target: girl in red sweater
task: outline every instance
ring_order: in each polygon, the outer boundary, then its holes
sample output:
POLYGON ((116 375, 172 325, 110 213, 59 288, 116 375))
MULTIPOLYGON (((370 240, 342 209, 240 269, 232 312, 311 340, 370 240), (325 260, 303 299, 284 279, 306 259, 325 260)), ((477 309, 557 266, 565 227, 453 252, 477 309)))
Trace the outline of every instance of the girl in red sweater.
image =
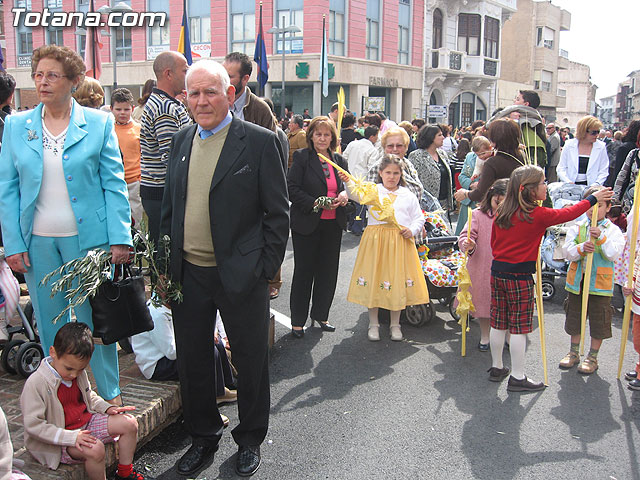
POLYGON ((532 274, 535 272, 539 246, 547 227, 569 221, 578 217, 599 201, 608 201, 613 195, 612 189, 602 189, 573 206, 561 209, 552 209, 539 206, 538 202, 546 199, 547 191, 544 172, 539 166, 530 165, 517 168, 511 175, 505 199, 498 208, 492 229, 491 242, 493 257, 491 272, 491 320, 490 343, 492 358, 492 366, 489 370, 489 380, 499 382, 509 374, 510 370, 502 365, 502 352, 507 331, 511 332, 510 349, 512 370, 506 390, 515 392, 543 390, 544 384, 531 382, 524 374, 526 336, 532 329, 534 302, 534 283, 532 274))

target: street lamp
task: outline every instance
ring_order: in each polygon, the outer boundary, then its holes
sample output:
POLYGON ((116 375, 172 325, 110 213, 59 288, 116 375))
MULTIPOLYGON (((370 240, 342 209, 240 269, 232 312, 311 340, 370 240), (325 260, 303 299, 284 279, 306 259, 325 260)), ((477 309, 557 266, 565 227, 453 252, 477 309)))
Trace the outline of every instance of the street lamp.
MULTIPOLYGON (((295 25, 289 25, 291 26, 281 28, 273 27, 268 30, 267 33, 274 34, 275 42, 277 47, 278 38, 278 34, 282 34, 282 74, 281 113, 281 117, 285 116, 284 110, 285 108, 285 41, 286 33, 291 33, 293 39, 293 34, 302 31, 299 27, 295 25)), ((282 17, 282 25, 286 24, 285 23, 285 16, 282 17)))
MULTIPOLYGON (((116 33, 114 27, 110 26, 109 28, 110 32, 110 39, 112 47, 113 78, 113 90, 117 89, 117 64, 116 41, 116 33)), ((115 5, 111 7, 105 5, 101 7, 97 10, 99 14, 104 14, 108 15, 115 12, 119 13, 123 13, 132 12, 133 10, 131 6, 124 2, 120 2, 115 5)))

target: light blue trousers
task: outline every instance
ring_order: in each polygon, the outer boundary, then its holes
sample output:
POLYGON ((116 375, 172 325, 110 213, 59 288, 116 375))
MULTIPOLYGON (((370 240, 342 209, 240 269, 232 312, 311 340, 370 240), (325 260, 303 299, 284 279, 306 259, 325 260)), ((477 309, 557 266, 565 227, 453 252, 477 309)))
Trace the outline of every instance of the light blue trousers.
MULTIPOLYGON (((45 237, 33 235, 31 240, 28 252, 31 266, 25 275, 36 317, 40 339, 45 355, 47 355, 57 332, 64 324, 71 321, 71 315, 66 316, 54 324, 53 319, 64 309, 68 302, 62 293, 57 294, 51 299, 51 284, 60 277, 56 275, 45 287, 39 283, 46 275, 67 262, 86 255, 87 251, 79 249, 78 236, 66 237, 45 237)), ((111 345, 96 345, 90 363, 96 382, 99 395, 106 400, 112 399, 120 394, 118 360, 116 343, 111 345)), ((91 307, 87 299, 81 306, 75 308, 75 314, 78 322, 84 322, 93 330, 91 307)), ((107 251, 109 246, 103 246, 107 251)))

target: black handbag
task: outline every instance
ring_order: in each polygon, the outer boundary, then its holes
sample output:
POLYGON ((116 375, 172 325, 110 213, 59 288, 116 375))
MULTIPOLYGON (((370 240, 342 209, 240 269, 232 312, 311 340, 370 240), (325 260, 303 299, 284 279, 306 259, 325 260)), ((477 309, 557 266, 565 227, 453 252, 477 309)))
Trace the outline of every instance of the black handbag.
POLYGON ((134 276, 128 264, 122 270, 122 276, 116 280, 108 280, 101 284, 95 296, 89 300, 92 308, 93 336, 102 340, 103 344, 108 345, 136 334, 152 330, 155 327, 146 303, 144 277, 138 274, 134 276))

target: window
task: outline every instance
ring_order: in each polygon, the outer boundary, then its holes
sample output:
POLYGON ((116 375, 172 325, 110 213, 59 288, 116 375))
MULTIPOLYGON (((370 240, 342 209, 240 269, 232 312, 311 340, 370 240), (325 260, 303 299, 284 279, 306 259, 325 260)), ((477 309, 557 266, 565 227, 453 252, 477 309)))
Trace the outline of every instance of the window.
POLYGON ((458 18, 458 42, 457 46, 458 50, 474 56, 480 55, 480 42, 481 20, 481 16, 476 14, 460 14, 458 18))
POLYGON ((164 26, 160 26, 158 22, 153 22, 156 24, 148 28, 148 46, 156 46, 169 45, 170 41, 170 31, 169 22, 170 18, 169 11, 169 0, 148 0, 148 11, 153 12, 163 12, 167 13, 164 26))
POLYGON ((21 8, 25 8, 28 12, 32 10, 32 5, 31 0, 16 0, 15 3, 15 7, 21 8))
POLYGON ((552 29, 545 26, 543 27, 537 27, 537 40, 536 47, 542 47, 547 48, 553 50, 554 48, 555 31, 552 29))
POLYGON ((536 79, 534 86, 536 90, 541 90, 547 92, 551 92, 551 90, 553 79, 553 74, 551 71, 541 70, 539 74, 535 75, 540 79, 536 79))
POLYGON ((131 28, 125 27, 112 28, 113 35, 115 33, 115 39, 116 61, 132 61, 132 51, 131 32, 131 28))
POLYGON ((484 48, 484 53, 485 57, 497 59, 498 57, 499 34, 500 26, 500 20, 486 16, 485 19, 484 48))
MULTIPOLYGON (((286 34, 285 43, 284 42, 285 53, 303 53, 303 29, 304 25, 303 4, 303 0, 277 0, 277 14, 276 23, 280 29, 294 25, 300 28, 300 32, 286 34)), ((281 36, 276 44, 277 53, 282 53, 283 44, 281 36)))
POLYGON ((380 0, 367 0, 366 34, 366 58, 370 60, 379 60, 380 24, 380 0))
POLYGON ((191 44, 203 44, 211 43, 211 31, 210 2, 200 2, 192 1, 188 3, 189 31, 191 44))
POLYGON ((330 0, 329 25, 329 47, 328 54, 345 56, 345 0, 330 0))
POLYGON ((50 9, 54 9, 58 8, 61 9, 62 7, 62 0, 47 0, 47 7, 50 9))
POLYGON ((231 21, 231 51, 241 52, 252 56, 255 50, 256 30, 255 21, 255 2, 248 0, 234 0, 230 3, 231 21))
MULTIPOLYGON (((76 39, 76 50, 84 60, 85 55, 86 39, 86 33, 83 33, 75 35, 76 39)), ((88 11, 89 0, 77 0, 76 5, 76 11, 87 13, 88 11)), ((86 29, 83 28, 81 31, 86 29)))
POLYGON ((442 48, 443 26, 443 16, 441 10, 436 8, 433 14, 433 28, 432 49, 438 49, 442 48))
MULTIPOLYGON (((30 59, 33 50, 32 29, 29 27, 24 26, 24 15, 21 16, 21 21, 17 27, 16 32, 16 37, 18 62, 18 66, 26 66, 27 56, 30 59)), ((25 8, 30 11, 31 9, 31 0, 15 0, 14 6, 20 8, 25 8)))
POLYGON ((18 32, 18 55, 31 55, 33 50, 32 33, 29 28, 29 31, 18 32))
POLYGON ((400 0, 399 5, 399 25, 398 32, 399 30, 398 51, 398 63, 408 65, 409 63, 410 37, 410 12, 411 8, 410 4, 410 0, 400 0))
POLYGON ((60 46, 64 46, 63 35, 63 28, 61 27, 55 28, 57 27, 51 27, 46 30, 47 38, 46 40, 47 44, 54 44, 60 46))

